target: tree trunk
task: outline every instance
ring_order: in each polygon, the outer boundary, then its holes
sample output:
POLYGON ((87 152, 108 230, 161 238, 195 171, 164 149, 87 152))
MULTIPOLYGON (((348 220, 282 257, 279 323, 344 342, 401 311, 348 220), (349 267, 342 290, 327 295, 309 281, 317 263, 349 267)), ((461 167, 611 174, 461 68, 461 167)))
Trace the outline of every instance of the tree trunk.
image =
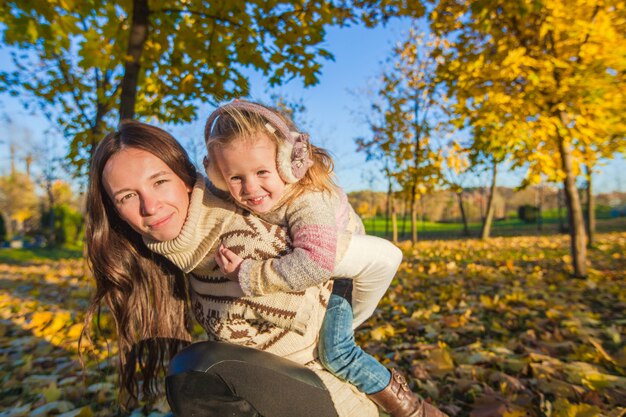
POLYGON ((391 216, 392 238, 392 242, 395 244, 399 243, 398 242, 398 233, 397 216, 395 200, 394 200, 392 196, 391 207, 391 216))
POLYGON ((537 188, 536 205, 538 210, 537 215, 537 229, 540 233, 542 231, 543 221, 542 207, 543 205, 543 189, 541 184, 537 188))
POLYGON ((5 234, 5 239, 7 242, 12 240, 11 239, 13 238, 14 234, 13 222, 11 218, 8 214, 4 212, 0 212, 0 217, 1 215, 4 222, 5 234))
POLYGON ((413 245, 417 243, 418 238, 417 223, 417 185, 416 180, 413 184, 411 192, 410 212, 411 222, 411 240, 413 245))
POLYGON ((56 244, 55 221, 55 214, 54 205, 55 203, 54 194, 52 191, 52 179, 47 177, 46 182, 46 189, 48 200, 48 206, 49 214, 48 225, 49 229, 47 247, 54 247, 56 244))
POLYGON ((141 63, 140 62, 141 57, 148 34, 148 28, 150 9, 149 11, 148 0, 133 0, 133 5, 130 31, 127 48, 127 60, 125 66, 123 79, 121 85, 120 120, 133 119, 135 115, 135 107, 138 81, 141 63))
POLYGON ((575 277, 587 277, 587 265, 586 242, 585 230, 582 209, 578 191, 576 187, 576 180, 573 169, 572 152, 570 145, 566 143, 564 138, 557 133, 558 137, 560 157, 561 155, 562 168, 565 174, 564 185, 566 203, 569 213, 569 229, 571 244, 571 253, 575 277))
POLYGON ((463 231, 462 235, 464 236, 468 236, 470 235, 468 227, 467 218, 465 211, 465 209, 463 203, 463 191, 461 190, 461 191, 456 193, 462 219, 463 225, 463 231))
POLYGON ((421 195, 420 198, 420 214, 421 230, 424 231, 425 231, 425 201, 425 195, 421 195))
POLYGON ((563 220, 563 216, 562 212, 563 206, 563 193, 562 189, 559 188, 557 192, 557 204, 558 210, 557 208, 558 218, 558 229, 559 233, 565 233, 566 231, 563 220))
POLYGON ((595 240, 596 223, 595 208, 595 198, 593 194, 592 181, 592 168, 588 165, 586 165, 587 185, 586 191, 587 197, 586 225, 587 237, 587 247, 592 247, 595 240))
POLYGON ((421 139, 422 127, 419 123, 419 108, 420 110, 419 92, 415 90, 415 97, 413 98, 414 112, 415 147, 414 154, 414 161, 415 173, 413 177, 411 209, 411 219, 412 243, 416 244, 418 239, 417 228, 417 188, 419 176, 419 172, 421 149, 421 139))
POLYGON ((387 194, 386 210, 385 217, 385 237, 389 239, 389 226, 391 214, 392 196, 392 187, 390 182, 389 184, 387 194))
POLYGON ((411 192, 411 202, 410 206, 411 224, 411 238, 412 244, 416 244, 418 239, 417 224, 417 183, 418 182, 414 181, 411 192))
POLYGON ((407 236, 406 228, 408 215, 407 206, 408 202, 407 199, 403 198, 403 209, 402 218, 403 222, 401 235, 403 239, 407 236))
POLYGON ((495 206, 494 202, 495 198, 497 174, 497 164, 498 163, 494 162, 492 172, 492 181, 490 190, 490 194, 488 200, 486 213, 482 227, 481 234, 481 239, 484 240, 488 239, 490 236, 491 227, 494 214, 495 210, 495 206))
POLYGON ((10 145, 10 178, 15 178, 16 174, 16 168, 15 164, 16 154, 16 148, 15 143, 11 142, 10 145))

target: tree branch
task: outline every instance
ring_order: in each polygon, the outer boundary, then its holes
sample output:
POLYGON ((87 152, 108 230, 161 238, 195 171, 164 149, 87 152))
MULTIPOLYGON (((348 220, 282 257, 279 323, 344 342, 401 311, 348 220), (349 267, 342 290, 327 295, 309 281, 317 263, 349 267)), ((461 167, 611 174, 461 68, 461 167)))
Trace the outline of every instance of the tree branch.
POLYGON ((70 89, 72 98, 78 109, 81 115, 89 126, 94 127, 87 115, 84 107, 80 101, 75 88, 73 88, 74 84, 74 81, 68 71, 68 68, 65 66, 61 56, 55 54, 55 58, 57 61, 57 65, 64 80, 70 89))

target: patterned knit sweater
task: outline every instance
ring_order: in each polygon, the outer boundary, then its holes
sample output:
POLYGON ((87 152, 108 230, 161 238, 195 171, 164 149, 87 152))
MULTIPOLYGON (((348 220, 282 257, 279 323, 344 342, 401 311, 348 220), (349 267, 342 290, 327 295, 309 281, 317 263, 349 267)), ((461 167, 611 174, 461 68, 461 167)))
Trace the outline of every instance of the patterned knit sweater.
POLYGON ((265 327, 256 333, 251 328, 238 332, 245 335, 239 343, 245 345, 264 346, 269 343, 275 343, 274 335, 289 330, 305 335, 310 318, 318 309, 323 317, 331 285, 318 286, 295 292, 284 292, 258 297, 245 297, 238 283, 231 281, 224 277, 214 259, 215 250, 221 242, 243 258, 263 259, 288 253, 290 242, 285 230, 279 226, 269 224, 230 203, 226 202, 210 192, 203 178, 196 182, 192 192, 187 218, 179 235, 174 240, 159 242, 145 237, 144 241, 151 251, 164 255, 183 271, 190 274, 190 284, 193 307, 196 318, 209 332, 229 340, 232 335, 224 336, 223 332, 234 332, 232 320, 261 320, 276 327, 273 335, 265 327), (230 322, 227 330, 222 324, 226 321, 230 322))
POLYGON ((171 241, 161 242, 145 239, 145 243, 152 251, 162 254, 189 275, 191 300, 195 317, 205 330, 210 340, 222 341, 251 347, 272 353, 307 366, 319 376, 327 387, 340 417, 378 417, 377 407, 353 386, 340 380, 325 370, 317 360, 317 341, 332 286, 330 282, 293 293, 276 293, 261 297, 244 297, 238 284, 223 278, 214 260, 214 250, 220 241, 244 258, 264 258, 283 255, 289 252, 289 238, 284 228, 266 223, 217 197, 209 191, 203 178, 199 176, 191 195, 188 217, 179 236, 171 241))
POLYGON ((349 203, 346 194, 340 189, 333 193, 312 191, 304 192, 293 200, 288 202, 289 194, 294 189, 290 187, 282 199, 272 211, 257 216, 274 225, 278 225, 288 230, 292 241, 293 251, 278 258, 262 259, 247 259, 242 262, 238 276, 242 291, 249 296, 257 296, 286 291, 301 291, 328 281, 336 265, 340 262, 353 234, 364 234, 364 228, 361 220, 349 203))

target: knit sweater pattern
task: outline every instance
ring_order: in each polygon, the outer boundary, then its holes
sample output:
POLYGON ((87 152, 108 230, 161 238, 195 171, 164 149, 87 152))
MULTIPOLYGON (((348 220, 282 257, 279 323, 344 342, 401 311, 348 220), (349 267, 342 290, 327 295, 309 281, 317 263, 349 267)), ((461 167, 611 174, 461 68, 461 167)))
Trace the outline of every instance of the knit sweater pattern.
POLYGON ((361 220, 349 203, 346 194, 339 188, 335 192, 307 191, 303 192, 294 199, 289 199, 289 193, 294 191, 292 186, 274 209, 267 213, 256 215, 268 223, 286 228, 292 241, 293 251, 280 257, 246 259, 241 265, 238 277, 243 292, 250 297, 286 291, 301 291, 310 287, 325 283, 333 277, 332 273, 336 265, 340 262, 353 234, 364 234, 364 228, 361 220))
POLYGON ((290 240, 284 228, 267 223, 230 203, 219 198, 210 192, 204 180, 198 180, 192 190, 188 215, 180 234, 173 240, 161 242, 143 239, 149 249, 164 256, 189 275, 190 295, 194 315, 212 340, 222 340, 271 352, 284 357, 303 354, 306 362, 315 358, 312 346, 316 341, 319 328, 315 329, 317 322, 321 325, 332 286, 329 282, 300 291, 275 293, 256 297, 246 297, 238 284, 224 277, 215 261, 214 254, 220 242, 245 259, 276 257, 289 253, 290 240))

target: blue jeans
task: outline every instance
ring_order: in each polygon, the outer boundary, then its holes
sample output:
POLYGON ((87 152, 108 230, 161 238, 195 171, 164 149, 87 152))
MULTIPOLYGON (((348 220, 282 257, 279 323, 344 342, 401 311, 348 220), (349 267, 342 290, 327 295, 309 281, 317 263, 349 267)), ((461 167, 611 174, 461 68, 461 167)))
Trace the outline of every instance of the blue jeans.
POLYGON ((350 303, 352 287, 351 280, 337 279, 332 293, 330 297, 327 311, 320 332, 319 354, 320 360, 326 369, 336 376, 352 384, 362 392, 366 394, 374 394, 384 389, 389 384, 391 376, 390 372, 372 356, 364 352, 355 342, 352 325, 353 321, 353 311, 350 303), (348 286, 343 281, 348 281, 348 286))

